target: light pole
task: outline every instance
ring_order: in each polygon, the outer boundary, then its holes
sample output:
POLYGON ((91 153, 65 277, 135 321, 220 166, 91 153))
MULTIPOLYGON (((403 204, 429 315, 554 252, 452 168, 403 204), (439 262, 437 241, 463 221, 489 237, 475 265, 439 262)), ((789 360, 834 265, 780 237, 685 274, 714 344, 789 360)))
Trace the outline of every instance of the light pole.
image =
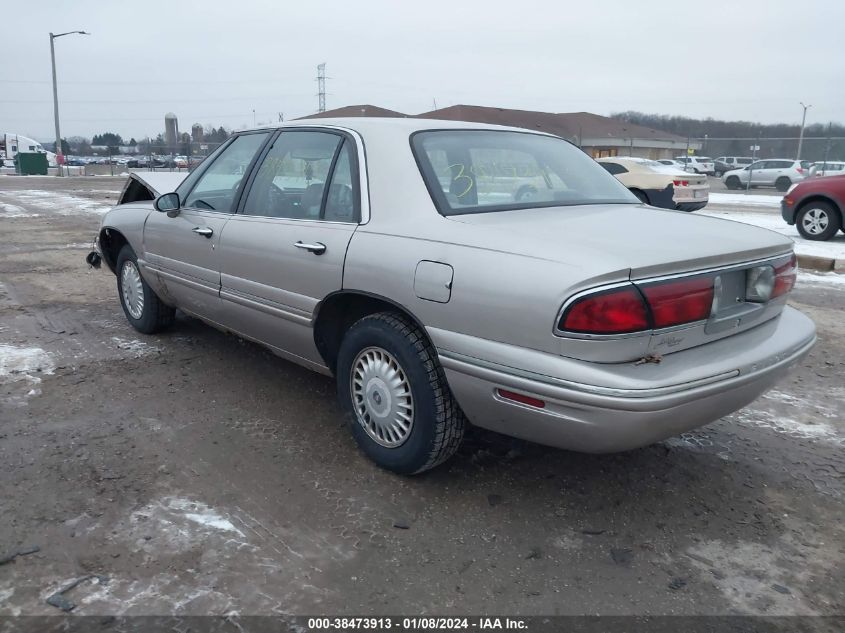
POLYGON ((58 99, 57 92, 57 81, 55 55, 54 41, 56 38, 72 34, 91 35, 84 31, 71 31, 58 34, 50 33, 50 47, 52 67, 52 77, 54 110, 54 116, 56 140, 57 176, 63 176, 62 167, 59 158, 62 154, 59 119, 58 99))
POLYGON ((803 109, 802 123, 801 126, 796 160, 800 160, 803 141, 803 139, 807 110, 813 105, 806 105, 802 102, 799 102, 803 109))

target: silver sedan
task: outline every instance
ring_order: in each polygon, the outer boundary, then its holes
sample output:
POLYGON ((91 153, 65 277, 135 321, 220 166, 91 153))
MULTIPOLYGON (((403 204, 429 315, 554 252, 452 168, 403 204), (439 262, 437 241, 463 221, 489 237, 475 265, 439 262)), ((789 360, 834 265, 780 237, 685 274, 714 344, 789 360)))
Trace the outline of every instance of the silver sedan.
POLYGON ((264 346, 287 359, 336 378, 339 399, 357 443, 377 464, 400 473, 419 473, 445 461, 459 446, 467 421, 505 434, 577 451, 613 452, 645 445, 708 423, 748 404, 773 385, 815 342, 815 324, 785 303, 797 275, 791 241, 773 232, 723 220, 652 208, 640 203, 624 186, 571 143, 553 136, 511 128, 431 120, 363 118, 307 121, 241 132, 232 137, 170 193, 119 205, 105 215, 98 236, 99 252, 117 278, 118 295, 127 319, 139 331, 152 334, 172 324, 175 308, 264 346))

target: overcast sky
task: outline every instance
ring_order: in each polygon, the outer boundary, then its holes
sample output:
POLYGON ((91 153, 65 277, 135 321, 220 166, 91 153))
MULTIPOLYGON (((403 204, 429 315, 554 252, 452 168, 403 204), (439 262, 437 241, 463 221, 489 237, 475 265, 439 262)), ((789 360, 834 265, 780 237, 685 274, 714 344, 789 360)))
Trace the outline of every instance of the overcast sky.
POLYGON ((89 30, 92 36, 68 36, 56 40, 62 136, 115 131, 127 138, 159 134, 166 111, 176 112, 182 131, 196 122, 237 129, 259 123, 304 116, 317 110, 316 65, 327 62, 327 108, 369 103, 413 114, 459 103, 560 112, 587 111, 603 114, 626 110, 767 122, 800 122, 800 101, 812 104, 807 122, 845 121, 845 3, 841 0, 543 0, 416 0, 288 1, 284 0, 176 0, 4 2, 2 12, 3 52, 0 67, 0 130, 49 139, 53 133, 48 31, 89 30))

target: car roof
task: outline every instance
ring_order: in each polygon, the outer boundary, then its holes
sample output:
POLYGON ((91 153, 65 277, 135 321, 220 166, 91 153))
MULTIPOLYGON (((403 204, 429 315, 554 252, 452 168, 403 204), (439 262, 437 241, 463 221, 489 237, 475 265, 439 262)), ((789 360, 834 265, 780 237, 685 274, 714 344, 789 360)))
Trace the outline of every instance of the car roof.
POLYGON ((415 132, 433 130, 479 130, 510 131, 536 134, 546 136, 555 136, 544 132, 531 130, 523 128, 471 122, 433 119, 414 118, 364 117, 341 117, 331 118, 324 118, 298 119, 282 123, 253 127, 236 131, 240 133, 259 130, 270 130, 301 127, 326 127, 341 128, 357 132, 363 135, 375 133, 398 133, 410 135, 415 132))

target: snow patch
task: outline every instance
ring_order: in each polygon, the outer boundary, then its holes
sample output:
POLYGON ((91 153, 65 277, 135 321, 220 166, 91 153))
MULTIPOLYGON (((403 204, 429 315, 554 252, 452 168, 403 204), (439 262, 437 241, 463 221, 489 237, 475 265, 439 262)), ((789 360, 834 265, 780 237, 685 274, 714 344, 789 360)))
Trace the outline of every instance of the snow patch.
POLYGON ((169 507, 174 510, 183 512, 186 519, 195 523, 215 529, 235 533, 243 537, 245 535, 228 520, 204 504, 183 499, 169 499, 169 507))
POLYGON ((0 202, 0 216, 9 218, 28 217, 38 217, 40 214, 29 212, 19 206, 12 204, 0 202))
POLYGON ((111 337, 111 340, 115 343, 117 348, 123 350, 130 352, 137 358, 155 353, 161 352, 161 348, 149 344, 143 341, 135 339, 129 340, 119 337, 111 337))
POLYGON ((8 378, 15 380, 30 378, 38 378, 30 376, 31 373, 37 373, 52 374, 56 367, 50 355, 41 348, 26 348, 0 344, 0 378, 8 378))
POLYGON ((799 285, 834 286, 845 286, 845 275, 836 273, 812 273, 803 271, 799 271, 799 278, 798 276, 799 285))
POLYGON ((23 190, 19 191, 4 191, 3 195, 13 199, 29 209, 63 215, 75 215, 91 213, 100 214, 106 213, 111 207, 98 201, 52 191, 40 190, 23 190))
POLYGON ((755 409, 744 409, 730 416, 738 423, 747 426, 773 430, 778 433, 801 439, 824 440, 839 444, 843 443, 843 438, 838 437, 837 429, 826 423, 813 421, 805 422, 785 416, 776 415, 769 412, 755 409))
POLYGON ((709 195, 709 203, 721 205, 754 206, 780 208, 780 203, 783 196, 777 195, 745 194, 739 193, 729 193, 711 192, 709 195))

